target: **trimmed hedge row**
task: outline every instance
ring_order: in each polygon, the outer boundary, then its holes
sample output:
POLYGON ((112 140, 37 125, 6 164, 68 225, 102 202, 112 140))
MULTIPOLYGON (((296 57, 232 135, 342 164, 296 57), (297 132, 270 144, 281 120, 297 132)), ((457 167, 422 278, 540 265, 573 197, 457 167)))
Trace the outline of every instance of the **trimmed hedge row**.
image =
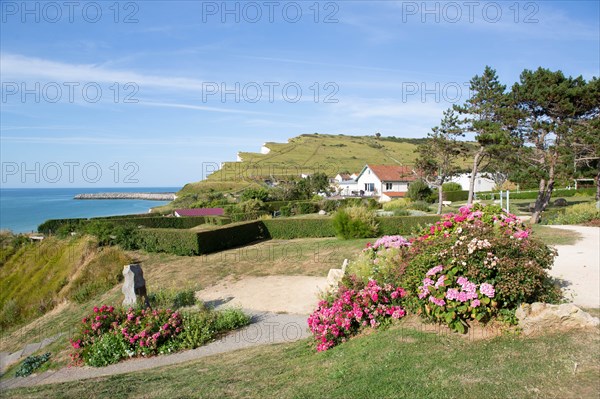
POLYGON ((208 222, 207 218, 202 216, 192 217, 164 217, 129 218, 109 219, 100 218, 99 220, 106 220, 115 225, 121 225, 132 224, 136 226, 143 226, 149 228, 163 228, 184 229, 188 229, 208 222))
POLYGON ((311 238, 332 237, 336 235, 331 218, 299 218, 297 219, 291 218, 289 219, 268 219, 262 221, 268 234, 268 238, 279 239, 311 238))
POLYGON ((404 216, 384 217, 376 218, 379 225, 379 235, 407 235, 412 233, 417 228, 430 224, 432 224, 440 220, 440 215, 434 215, 432 216, 404 216))
POLYGON ((248 244, 268 237, 264 224, 260 221, 253 221, 251 222, 241 223, 233 225, 229 225, 221 228, 209 231, 205 231, 196 233, 199 247, 199 253, 204 254, 228 249, 248 244))
POLYGON ((205 254, 248 244, 261 239, 267 238, 267 234, 263 224, 259 221, 254 221, 228 226, 210 231, 196 232, 187 230, 175 229, 141 229, 138 233, 138 241, 137 246, 149 252, 163 252, 186 256, 205 254))
POLYGON ((146 217, 125 215, 118 217, 103 217, 87 219, 83 218, 73 219, 54 219, 48 220, 38 226, 38 231, 45 234, 56 233, 59 228, 66 225, 72 226, 74 230, 91 221, 105 221, 115 226, 130 225, 141 226, 149 228, 188 229, 207 223, 218 225, 223 225, 231 223, 231 218, 220 216, 176 217, 166 217, 160 216, 146 217))
POLYGON ((137 234, 138 241, 137 246, 149 252, 164 252, 183 256, 198 255, 201 253, 197 233, 188 230, 174 229, 166 229, 140 229, 137 234))

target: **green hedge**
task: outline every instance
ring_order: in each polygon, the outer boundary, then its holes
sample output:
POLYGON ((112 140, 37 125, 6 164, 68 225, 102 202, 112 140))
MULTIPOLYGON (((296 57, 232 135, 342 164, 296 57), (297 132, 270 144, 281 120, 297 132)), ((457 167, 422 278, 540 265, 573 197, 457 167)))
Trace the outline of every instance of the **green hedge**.
POLYGON ((70 219, 51 219, 44 222, 38 226, 37 231, 41 233, 46 234, 56 233, 59 228, 66 225, 69 225, 76 229, 88 221, 88 219, 82 218, 72 218, 70 219))
POLYGON ((207 218, 202 216, 192 217, 161 217, 131 218, 107 219, 99 219, 109 221, 115 225, 121 225, 132 224, 136 226, 143 226, 149 228, 163 228, 184 229, 188 229, 202 224, 207 223, 207 218))
POLYGON ((332 222, 331 218, 291 218, 289 219, 271 219, 263 220, 262 222, 266 229, 269 238, 278 239, 313 238, 330 237, 335 237, 336 234, 332 222))
POLYGON ((442 193, 445 201, 450 201, 454 202, 455 201, 466 201, 468 198, 468 191, 447 191, 449 192, 444 192, 442 193))
POLYGON ((139 230, 138 247, 149 252, 163 252, 185 256, 205 254, 249 244, 250 243, 267 237, 264 225, 259 221, 254 221, 224 227, 213 230, 200 232, 178 229, 151 229, 153 228, 139 230))
POLYGON ((269 238, 262 221, 252 221, 223 227, 218 229, 196 233, 200 253, 205 254, 245 245, 262 239, 269 238))
POLYGON ((412 233, 415 228, 424 227, 440 220, 440 216, 436 215, 431 216, 403 216, 385 217, 375 218, 379 224, 379 235, 408 235, 412 233))
POLYGON ((141 229, 138 233, 138 247, 149 252, 164 252, 182 256, 197 255, 201 254, 198 237, 197 233, 188 230, 174 229, 166 229, 141 229))

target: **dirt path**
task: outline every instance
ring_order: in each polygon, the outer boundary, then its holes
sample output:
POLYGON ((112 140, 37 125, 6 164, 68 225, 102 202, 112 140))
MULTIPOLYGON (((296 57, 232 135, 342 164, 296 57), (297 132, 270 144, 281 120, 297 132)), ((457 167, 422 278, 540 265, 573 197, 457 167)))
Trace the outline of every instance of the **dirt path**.
POLYGON ((563 288, 568 299, 577 305, 583 307, 600 308, 600 228, 595 227, 556 225, 558 226, 548 226, 576 232, 581 235, 581 239, 574 245, 555 245, 558 254, 553 267, 550 271, 551 275, 563 280, 563 288))
POLYGON ((197 293, 197 298, 206 303, 226 307, 239 307, 261 311, 277 313, 309 314, 313 311, 318 300, 317 294, 327 287, 327 279, 323 277, 297 276, 267 276, 265 277, 249 277, 238 280, 227 279, 215 285, 209 287, 197 293))

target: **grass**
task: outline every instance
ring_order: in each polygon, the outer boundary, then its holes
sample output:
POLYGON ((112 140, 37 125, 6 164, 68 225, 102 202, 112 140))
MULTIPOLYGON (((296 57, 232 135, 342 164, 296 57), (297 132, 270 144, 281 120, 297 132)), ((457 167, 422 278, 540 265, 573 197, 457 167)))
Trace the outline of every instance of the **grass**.
POLYGON ((190 285, 205 287, 214 284, 227 277, 236 279, 246 276, 290 275, 326 276, 330 268, 339 268, 345 258, 352 258, 360 252, 367 242, 372 241, 368 239, 349 240, 345 241, 334 238, 321 238, 318 239, 271 240, 208 255, 192 257, 184 257, 167 254, 153 254, 142 252, 131 253, 132 256, 142 263, 144 273, 149 289, 180 287, 190 285))
POLYGON ((557 228, 554 228, 542 225, 533 225, 532 228, 535 237, 540 239, 548 245, 574 245, 581 239, 581 235, 579 233, 569 230, 557 228))
POLYGON ((81 302, 108 289, 118 282, 123 265, 129 263, 129 258, 119 248, 99 248, 95 240, 90 237, 82 237, 73 239, 48 238, 43 241, 25 245, 3 263, 0 269, 0 309, 2 309, 0 321, 5 328, 10 324, 30 320, 43 314, 50 310, 64 299, 75 299, 81 302))
POLYGON ((162 398, 166 397, 195 398, 313 398, 317 397, 338 398, 467 398, 596 398, 600 394, 598 354, 599 330, 570 332, 532 337, 503 336, 484 340, 470 340, 455 335, 441 336, 400 326, 373 334, 363 335, 324 353, 315 353, 311 340, 252 348, 172 366, 132 373, 76 382, 6 391, 7 397, 22 398, 162 398))

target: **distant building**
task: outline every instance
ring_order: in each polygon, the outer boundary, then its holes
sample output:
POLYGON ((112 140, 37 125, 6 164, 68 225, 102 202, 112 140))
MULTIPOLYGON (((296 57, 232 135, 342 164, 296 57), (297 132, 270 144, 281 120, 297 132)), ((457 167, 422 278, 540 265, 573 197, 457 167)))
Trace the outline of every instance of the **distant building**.
POLYGON ((382 201, 388 201, 392 198, 397 198, 402 196, 408 192, 408 188, 410 183, 418 179, 412 168, 407 166, 395 165, 365 165, 357 178, 357 189, 367 196, 380 196, 382 201))
POLYGON ((177 217, 184 217, 205 216, 219 216, 224 215, 224 208, 193 208, 191 209, 176 209, 173 214, 177 217))
MULTIPOLYGON (((494 190, 496 183, 492 180, 486 177, 485 178, 485 174, 477 173, 475 181, 474 192, 485 192, 494 190)), ((468 191, 470 187, 470 181, 471 173, 463 173, 452 178, 451 181, 457 183, 461 185, 462 190, 468 191)))

